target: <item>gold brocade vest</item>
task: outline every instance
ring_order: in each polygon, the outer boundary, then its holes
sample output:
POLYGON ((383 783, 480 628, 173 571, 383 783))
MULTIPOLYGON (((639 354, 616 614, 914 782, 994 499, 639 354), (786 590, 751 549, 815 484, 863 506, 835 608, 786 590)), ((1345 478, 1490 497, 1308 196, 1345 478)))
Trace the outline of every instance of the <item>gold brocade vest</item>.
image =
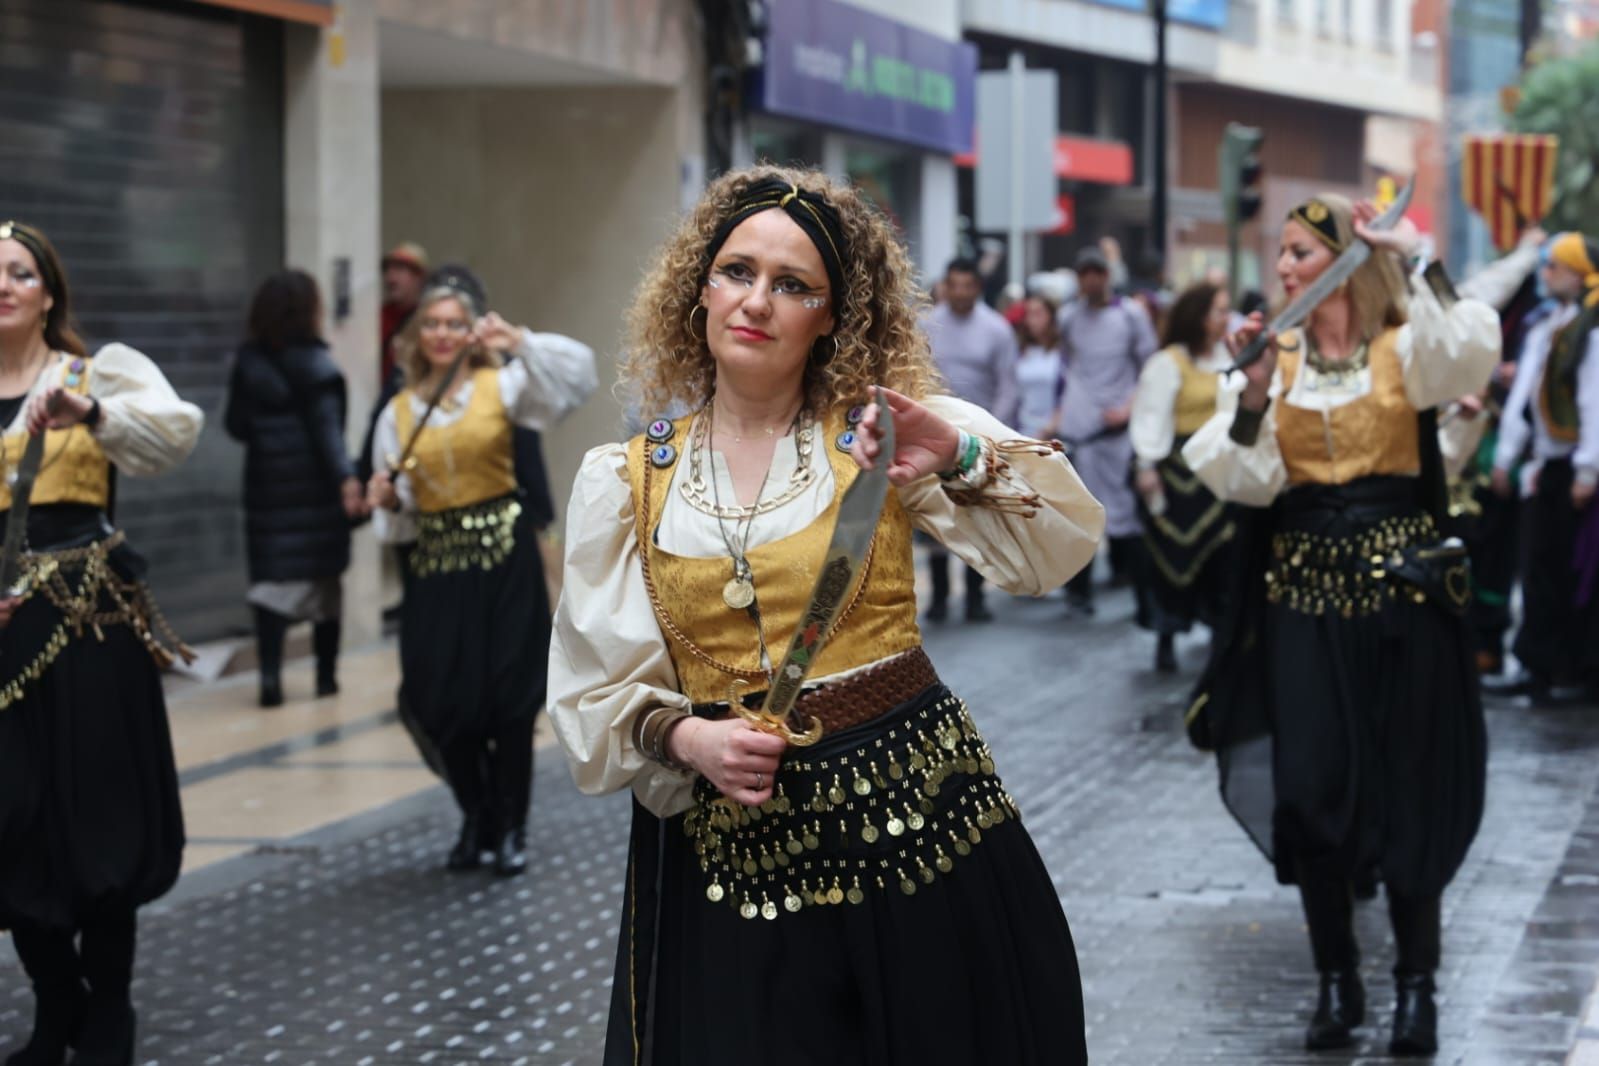
MULTIPOLYGON (((29 499, 32 505, 82 504, 103 508, 107 505, 109 493, 109 462, 100 444, 88 427, 79 425, 64 430, 47 430, 40 468, 29 499)), ((26 430, 3 434, 3 453, 4 477, 0 477, 0 510, 10 510, 11 504, 10 479, 20 463, 28 438, 26 430)), ((89 387, 89 360, 73 358, 68 364, 61 386, 68 391, 86 395, 89 387)))
POLYGON ((1220 378, 1216 373, 1204 371, 1197 367, 1185 348, 1180 345, 1173 345, 1167 349, 1181 373, 1181 386, 1174 405, 1174 432, 1178 439, 1187 438, 1200 429, 1215 413, 1217 392, 1220 378))
POLYGON ((1398 329, 1387 329, 1369 344, 1370 391, 1365 395, 1324 412, 1295 406, 1286 401, 1302 365, 1305 351, 1302 332, 1285 338, 1290 346, 1298 336, 1299 345, 1282 349, 1279 361, 1282 391, 1276 414, 1278 442, 1290 484, 1344 484, 1362 477, 1377 475, 1416 476, 1421 469, 1416 411, 1407 397, 1397 348, 1398 329))
MULTIPOLYGON (((689 447, 690 416, 669 424, 673 435, 667 440, 636 437, 628 444, 627 459, 646 583, 678 676, 680 689, 695 703, 726 701, 731 683, 743 680, 749 693, 767 688, 755 625, 747 611, 729 608, 721 594, 732 573, 731 558, 692 558, 675 555, 656 547, 654 533, 667 502, 674 467, 689 447)), ((894 489, 890 488, 863 569, 809 675, 814 679, 860 667, 919 646, 910 520, 894 489)), ((859 469, 840 442, 847 428, 843 408, 831 412, 816 428, 818 447, 825 448, 835 479, 834 499, 815 520, 797 532, 747 552, 770 656, 780 661, 810 599, 822 559, 835 527, 839 503, 859 469)))
MULTIPOLYGON (((462 416, 451 425, 441 426, 429 421, 422 429, 405 469, 419 510, 424 513, 436 513, 466 507, 513 493, 516 489, 511 424, 504 407, 496 370, 489 368, 474 370, 472 395, 462 416)), ((416 420, 411 405, 412 390, 406 389, 394 398, 397 436, 402 446, 409 438, 416 420)))

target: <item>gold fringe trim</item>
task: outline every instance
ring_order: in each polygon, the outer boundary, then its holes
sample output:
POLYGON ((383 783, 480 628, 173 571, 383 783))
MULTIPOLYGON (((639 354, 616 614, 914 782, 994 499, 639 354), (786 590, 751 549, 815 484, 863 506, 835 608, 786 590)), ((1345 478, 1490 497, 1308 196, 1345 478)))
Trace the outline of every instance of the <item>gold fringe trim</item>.
POLYGON ((55 661, 70 642, 71 638, 67 631, 67 626, 64 622, 57 625, 42 651, 21 671, 0 688, 0 710, 4 710, 22 698, 27 686, 37 682, 44 673, 55 661))
POLYGON ((1191 585, 1214 553, 1232 540, 1236 532, 1236 524, 1228 523, 1198 554, 1189 567, 1182 571, 1176 571, 1146 535, 1145 542, 1150 556, 1163 576, 1174 586, 1186 589, 1191 585))

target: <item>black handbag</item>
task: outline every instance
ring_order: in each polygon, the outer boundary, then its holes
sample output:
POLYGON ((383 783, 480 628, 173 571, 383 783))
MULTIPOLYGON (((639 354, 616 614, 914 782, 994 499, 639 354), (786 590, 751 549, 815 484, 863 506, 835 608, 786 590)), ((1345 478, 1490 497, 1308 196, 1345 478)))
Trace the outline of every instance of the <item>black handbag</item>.
POLYGON ((1458 617, 1465 615, 1472 601, 1473 595, 1469 554, 1466 545, 1456 536, 1436 543, 1410 546, 1397 549, 1385 556, 1376 554, 1370 561, 1370 575, 1377 580, 1393 580, 1405 585, 1416 603, 1429 601, 1458 617))

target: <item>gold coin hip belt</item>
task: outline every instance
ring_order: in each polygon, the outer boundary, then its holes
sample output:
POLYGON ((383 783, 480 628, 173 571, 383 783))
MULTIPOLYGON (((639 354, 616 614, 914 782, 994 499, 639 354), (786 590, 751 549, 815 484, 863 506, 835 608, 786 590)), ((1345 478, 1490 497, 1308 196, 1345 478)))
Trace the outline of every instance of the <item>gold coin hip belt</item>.
POLYGON ((755 808, 730 802, 702 778, 695 788, 695 804, 681 822, 700 863, 707 902, 730 906, 744 918, 773 920, 811 907, 863 903, 871 892, 914 895, 919 889, 955 872, 958 863, 983 842, 983 833, 1021 813, 998 779, 991 753, 979 735, 964 703, 941 686, 919 709, 893 713, 863 727, 858 743, 838 751, 798 751, 777 770, 773 798, 755 808))
POLYGON ((1350 618, 1375 614, 1408 592, 1383 574, 1380 564, 1405 548, 1438 540, 1438 532, 1429 514, 1384 518, 1356 535, 1333 537, 1297 531, 1278 532, 1272 536, 1272 556, 1266 572, 1267 601, 1303 614, 1318 616, 1331 613, 1350 618))
POLYGON ((439 512, 420 514, 418 522, 418 538, 410 563, 416 576, 421 577, 479 569, 489 571, 504 563, 514 550, 516 541, 515 525, 523 510, 521 503, 514 497, 507 496, 480 503, 439 512))

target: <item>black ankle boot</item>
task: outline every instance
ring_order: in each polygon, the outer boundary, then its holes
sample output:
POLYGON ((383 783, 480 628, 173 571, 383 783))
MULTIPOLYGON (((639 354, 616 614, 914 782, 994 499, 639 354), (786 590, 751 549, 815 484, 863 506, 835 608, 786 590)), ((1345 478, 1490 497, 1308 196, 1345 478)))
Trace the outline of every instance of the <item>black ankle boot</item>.
POLYGON ((289 619, 268 609, 256 606, 254 612, 260 680, 260 706, 264 708, 278 707, 283 703, 281 672, 283 649, 289 619))
POLYGON ((464 816, 457 841, 449 853, 445 869, 454 872, 461 872, 475 870, 481 867, 484 861, 480 838, 482 833, 482 820, 480 815, 471 814, 464 816))
POLYGON ((259 706, 263 708, 275 708, 281 706, 284 701, 281 684, 281 677, 276 674, 270 675, 263 674, 260 679, 259 700, 259 706))
POLYGON ((1390 1053, 1397 1056, 1421 1056, 1434 1054, 1437 1049, 1437 1019, 1433 977, 1427 973, 1402 973, 1395 974, 1396 1002, 1392 1035, 1389 1047, 1390 1053))
POLYGON ((336 677, 336 666, 340 640, 341 623, 338 619, 316 622, 313 628, 313 647, 316 664, 316 696, 324 697, 338 694, 339 688, 336 677))
POLYGON ((81 1037, 73 1062, 75 1066, 133 1066, 136 1025, 136 1015, 131 1003, 125 996, 101 996, 91 995, 88 1000, 81 1037))
POLYGON ((508 830, 503 834, 496 850, 494 865, 494 873, 500 877, 512 877, 522 875, 527 868, 526 849, 526 831, 524 826, 508 830))
POLYGON ((35 985, 35 1017, 33 1030, 28 1043, 5 1060, 6 1066, 61 1066, 65 1061, 68 1048, 77 1046, 87 995, 80 983, 70 987, 54 990, 42 990, 35 985))
POLYGON ((1320 976, 1320 988, 1317 1006, 1306 1033, 1306 1049, 1311 1050, 1327 1050, 1349 1047, 1353 1042, 1352 1030, 1363 1023, 1365 1011, 1365 993, 1357 971, 1323 971, 1320 976))

